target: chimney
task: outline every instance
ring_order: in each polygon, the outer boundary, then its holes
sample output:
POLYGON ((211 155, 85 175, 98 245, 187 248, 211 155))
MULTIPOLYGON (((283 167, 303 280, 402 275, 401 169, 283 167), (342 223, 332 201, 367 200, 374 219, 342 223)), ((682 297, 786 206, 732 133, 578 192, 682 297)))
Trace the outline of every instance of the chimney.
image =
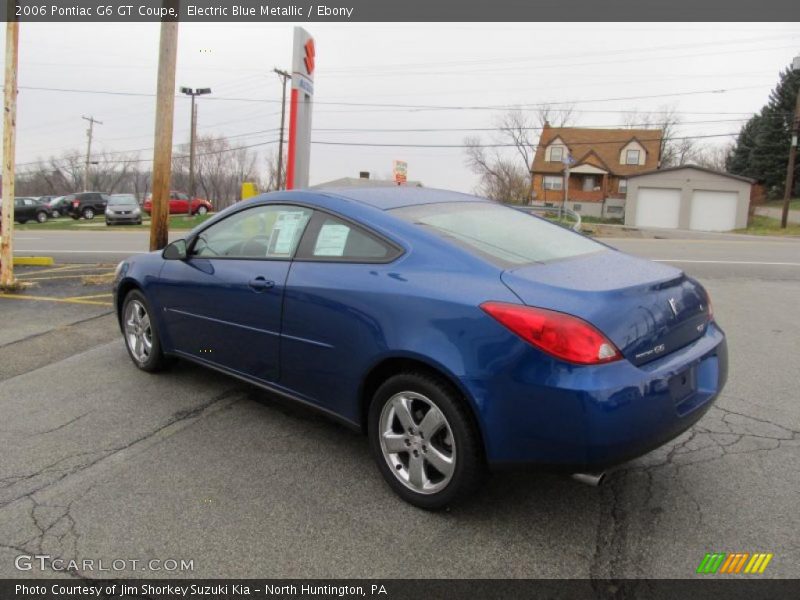
POLYGON ((370 177, 370 173, 367 171, 361 171, 359 174, 359 178, 362 179, 369 179, 370 177))

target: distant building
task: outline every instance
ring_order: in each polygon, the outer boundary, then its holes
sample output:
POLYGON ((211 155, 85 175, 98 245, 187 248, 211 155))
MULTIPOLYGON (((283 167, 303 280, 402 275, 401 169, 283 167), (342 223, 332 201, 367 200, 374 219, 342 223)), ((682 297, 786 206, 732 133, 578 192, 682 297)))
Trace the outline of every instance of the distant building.
POLYGON ((627 188, 627 177, 659 168, 663 133, 660 129, 603 129, 568 127, 554 128, 545 122, 531 169, 534 205, 560 205, 564 198, 565 163, 570 161, 567 208, 586 215, 623 218, 627 188))
MULTIPOLYGON (((389 187, 398 186, 399 184, 392 180, 387 180, 371 179, 369 172, 361 172, 359 178, 350 177, 346 177, 318 184, 311 186, 311 189, 345 187, 389 187)), ((409 181, 401 185, 408 187, 423 187, 422 183, 417 181, 409 181)))

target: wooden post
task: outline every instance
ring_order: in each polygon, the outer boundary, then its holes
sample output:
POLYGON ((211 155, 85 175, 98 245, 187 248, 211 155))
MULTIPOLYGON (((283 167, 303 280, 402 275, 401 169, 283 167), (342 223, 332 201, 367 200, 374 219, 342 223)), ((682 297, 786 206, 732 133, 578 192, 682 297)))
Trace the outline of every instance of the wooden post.
POLYGON ((178 22, 165 22, 161 24, 157 94, 152 190, 152 199, 150 241, 150 251, 164 248, 168 243, 169 203, 171 172, 176 63, 177 55, 178 22))
POLYGON ((14 205, 15 189, 15 153, 17 82, 19 29, 19 21, 8 21, 6 31, 4 95, 3 148, 2 195, 2 213, 0 249, 0 288, 13 286, 15 282, 13 267, 14 205))
POLYGON ((789 211, 792 194, 794 187, 794 174, 798 140, 800 136, 800 90, 798 90, 792 124, 791 133, 791 142, 788 161, 781 220, 781 228, 787 228, 789 211))

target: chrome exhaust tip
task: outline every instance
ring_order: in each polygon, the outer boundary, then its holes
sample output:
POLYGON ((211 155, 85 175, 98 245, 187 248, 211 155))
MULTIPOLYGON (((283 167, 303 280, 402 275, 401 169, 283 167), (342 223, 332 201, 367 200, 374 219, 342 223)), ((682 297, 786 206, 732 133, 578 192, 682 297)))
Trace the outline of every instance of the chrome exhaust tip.
POLYGON ((580 482, 591 486, 596 487, 600 486, 603 482, 605 480, 606 474, 605 472, 601 472, 596 474, 588 473, 573 473, 571 476, 573 479, 580 482))

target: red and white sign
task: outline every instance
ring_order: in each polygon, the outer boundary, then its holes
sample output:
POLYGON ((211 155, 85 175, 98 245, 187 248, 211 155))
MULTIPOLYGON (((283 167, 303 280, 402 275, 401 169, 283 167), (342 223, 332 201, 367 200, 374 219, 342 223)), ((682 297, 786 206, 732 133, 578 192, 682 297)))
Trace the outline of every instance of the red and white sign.
POLYGON ((398 185, 407 183, 407 161, 395 160, 393 162, 393 172, 395 181, 398 185))
POLYGON ((311 132, 311 123, 314 89, 314 77, 316 52, 314 39, 307 31, 300 27, 294 27, 294 38, 290 109, 286 189, 300 189, 308 187, 309 179, 311 132))

